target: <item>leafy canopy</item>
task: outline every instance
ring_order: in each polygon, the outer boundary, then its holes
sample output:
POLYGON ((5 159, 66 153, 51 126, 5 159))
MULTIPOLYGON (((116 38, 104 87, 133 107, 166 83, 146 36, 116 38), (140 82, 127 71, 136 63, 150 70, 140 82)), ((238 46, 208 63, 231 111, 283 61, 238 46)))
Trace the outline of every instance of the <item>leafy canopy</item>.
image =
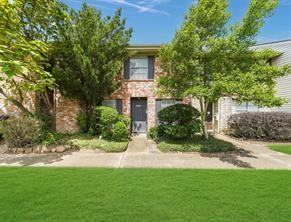
POLYGON ((61 92, 65 95, 72 98, 78 99, 91 107, 92 105, 100 104, 104 97, 110 95, 118 86, 118 76, 122 67, 123 62, 127 56, 127 49, 131 35, 131 29, 125 29, 125 20, 121 18, 121 12, 119 9, 113 17, 107 17, 103 18, 101 12, 83 3, 83 8, 79 11, 71 11, 70 16, 70 21, 66 25, 61 33, 61 38, 57 45, 53 56, 56 58, 53 70, 53 74, 61 92))
POLYGON ((256 43, 255 39, 260 29, 264 23, 264 19, 270 15, 278 3, 278 0, 251 0, 249 7, 245 16, 239 23, 232 25, 229 29, 228 24, 230 18, 230 14, 227 10, 228 4, 228 0, 199 0, 197 4, 193 4, 190 8, 189 12, 182 26, 171 43, 165 45, 161 48, 160 55, 162 67, 167 74, 159 78, 160 92, 162 94, 184 97, 189 96, 200 100, 201 107, 201 111, 205 113, 210 102, 216 102, 220 97, 229 96, 239 101, 251 101, 260 106, 279 106, 283 104, 284 100, 275 96, 275 90, 276 78, 284 76, 288 73, 288 67, 277 67, 269 65, 269 59, 279 55, 278 53, 268 49, 257 51, 253 47, 256 43))
POLYGON ((47 1, 21 0, 16 0, 12 1, 6 0, 0 0, 0 74, 0 93, 27 114, 32 115, 31 111, 26 108, 24 104, 25 98, 29 92, 38 92, 43 98, 47 98, 47 89, 52 89, 54 86, 54 79, 49 72, 46 71, 47 63, 47 59, 49 54, 50 48, 49 42, 53 41, 58 35, 58 29, 57 25, 65 19, 64 9, 63 5, 54 0, 47 1))

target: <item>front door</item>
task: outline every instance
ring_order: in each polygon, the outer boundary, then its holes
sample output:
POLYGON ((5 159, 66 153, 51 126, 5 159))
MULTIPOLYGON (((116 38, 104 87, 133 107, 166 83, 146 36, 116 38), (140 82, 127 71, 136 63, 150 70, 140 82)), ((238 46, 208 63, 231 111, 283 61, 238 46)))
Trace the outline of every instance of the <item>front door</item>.
POLYGON ((146 133, 147 129, 147 98, 131 98, 131 113, 132 129, 132 133, 146 133))

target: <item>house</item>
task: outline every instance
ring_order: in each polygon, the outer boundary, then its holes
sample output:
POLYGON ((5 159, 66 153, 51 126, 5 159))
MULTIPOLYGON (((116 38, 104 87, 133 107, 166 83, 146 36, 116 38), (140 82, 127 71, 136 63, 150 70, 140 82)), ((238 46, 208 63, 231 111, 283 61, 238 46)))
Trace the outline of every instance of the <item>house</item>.
MULTIPOLYGON (((145 133, 149 129, 157 124, 157 112, 168 106, 178 103, 182 103, 191 104, 195 107, 199 107, 197 101, 187 98, 182 100, 178 98, 163 98, 158 95, 157 78, 163 71, 160 66, 160 62, 157 56, 160 46, 158 45, 132 45, 128 48, 132 55, 129 60, 125 62, 121 75, 121 85, 119 89, 113 93, 111 97, 107 98, 103 101, 103 105, 114 107, 121 113, 131 117, 132 121, 132 132, 139 133, 145 133)), ((207 128, 216 132, 222 132, 227 126, 228 119, 232 114, 251 111, 266 111, 249 102, 241 104, 237 103, 229 97, 222 97, 215 103, 209 105, 207 113, 207 128)), ((70 132, 79 130, 76 124, 76 117, 80 110, 79 102, 63 97, 59 93, 55 93, 54 99, 55 109, 55 121, 56 130, 60 132, 70 132)), ((271 48, 281 53, 278 57, 271 59, 271 64, 280 66, 282 65, 291 64, 291 40, 261 44, 252 48, 256 49, 271 48)), ((278 79, 276 88, 278 96, 285 98, 289 102, 278 109, 268 109, 270 112, 271 110, 291 112, 291 75, 278 79)), ((0 106, 2 110, 6 109, 0 99, 0 106)))

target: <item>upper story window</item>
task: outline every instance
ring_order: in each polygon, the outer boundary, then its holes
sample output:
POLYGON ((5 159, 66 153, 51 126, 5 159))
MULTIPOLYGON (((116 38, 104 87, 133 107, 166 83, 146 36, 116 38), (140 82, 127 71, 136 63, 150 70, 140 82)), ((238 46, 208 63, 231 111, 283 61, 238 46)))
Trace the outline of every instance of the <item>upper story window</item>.
POLYGON ((154 78, 154 66, 155 60, 154 56, 135 56, 137 57, 132 57, 126 61, 125 60, 124 69, 124 77, 125 79, 136 80, 153 80, 154 78))
POLYGON ((148 70, 149 66, 148 61, 148 57, 140 57, 138 58, 131 58, 130 61, 130 79, 139 80, 144 80, 148 79, 148 70))

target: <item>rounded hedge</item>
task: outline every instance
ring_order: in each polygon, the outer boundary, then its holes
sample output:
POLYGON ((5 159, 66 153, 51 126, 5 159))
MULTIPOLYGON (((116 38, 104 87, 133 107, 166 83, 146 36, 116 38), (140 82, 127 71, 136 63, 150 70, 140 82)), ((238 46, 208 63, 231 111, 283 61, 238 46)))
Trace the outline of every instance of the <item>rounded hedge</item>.
POLYGON ((174 104, 176 105, 169 106, 158 112, 158 118, 160 122, 163 122, 169 124, 175 123, 176 124, 182 125, 192 123, 192 122, 197 120, 200 116, 200 114, 198 110, 192 106, 187 104, 174 104))
POLYGON ((129 137, 129 131, 125 123, 120 121, 116 123, 115 123, 113 127, 112 139, 115 141, 120 141, 127 140, 129 137))
POLYGON ((196 133, 200 131, 200 122, 199 118, 200 116, 199 111, 190 105, 184 104, 176 104, 166 108, 162 110, 158 113, 158 117, 160 125, 159 126, 159 131, 161 135, 170 138, 177 139, 190 138, 196 133))
POLYGON ((229 118, 228 123, 228 128, 226 132, 228 134, 235 137, 242 138, 251 139, 268 140, 287 141, 291 141, 291 113, 281 112, 248 112, 246 113, 234 114, 229 118))

